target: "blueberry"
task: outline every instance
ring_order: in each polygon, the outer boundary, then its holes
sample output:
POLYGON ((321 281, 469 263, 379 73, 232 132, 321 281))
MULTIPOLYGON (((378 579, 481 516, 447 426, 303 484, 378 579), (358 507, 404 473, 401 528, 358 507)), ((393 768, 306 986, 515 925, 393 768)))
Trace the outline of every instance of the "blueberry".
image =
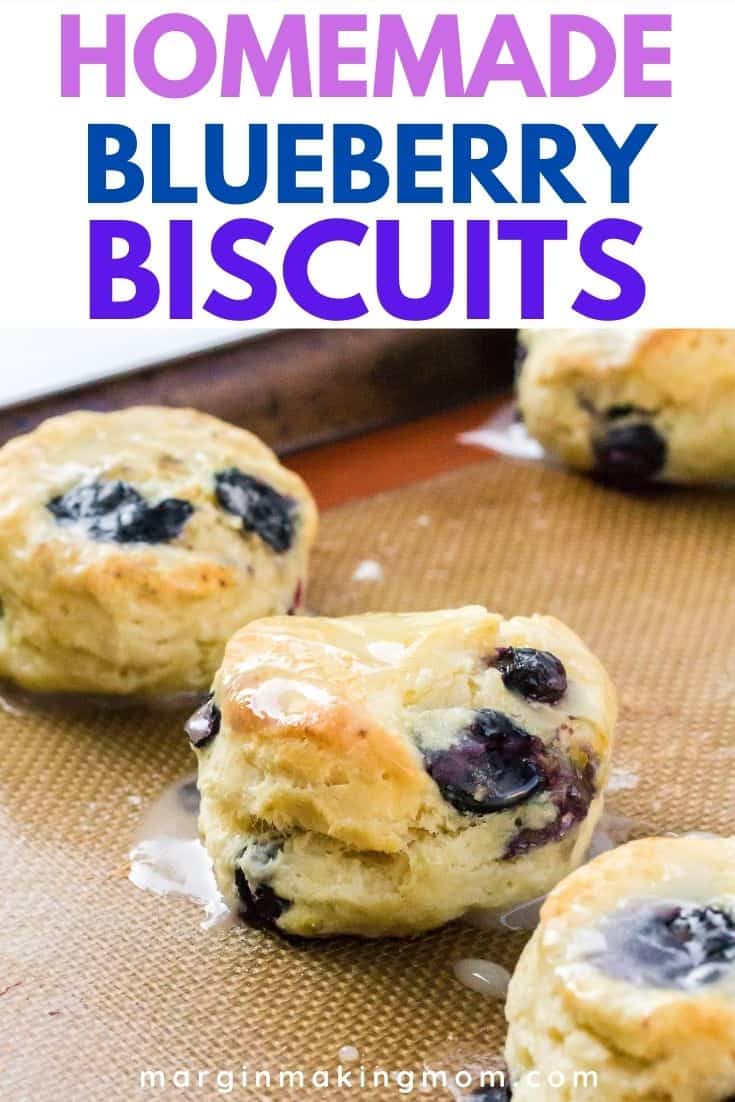
POLYGON ((194 509, 190 503, 181 499, 164 499, 154 506, 146 505, 135 525, 130 528, 124 538, 128 541, 137 541, 151 543, 161 543, 170 542, 179 536, 194 509))
POLYGON ((594 444, 597 474, 605 481, 624 488, 635 488, 652 480, 663 470, 667 457, 667 443, 653 426, 647 423, 638 423, 609 428, 594 444))
POLYGON ((503 713, 486 709, 477 712, 474 721, 460 736, 459 740, 446 750, 424 752, 427 771, 437 784, 445 800, 462 813, 484 815, 508 809, 524 802, 542 787, 544 779, 537 762, 544 749, 543 743, 515 724, 503 713))
POLYGON ((137 506, 143 503, 143 498, 129 483, 117 481, 84 483, 49 502, 48 508, 59 520, 77 520, 107 515, 113 513, 123 506, 137 506))
POLYGON ((512 1093, 510 1087, 506 1086, 493 1086, 489 1087, 481 1087, 471 1093, 467 1098, 467 1102, 509 1102, 512 1098, 512 1093))
POLYGON ((228 512, 241 518, 246 531, 255 533, 279 554, 291 548, 295 533, 295 517, 296 503, 292 498, 282 495, 269 485, 234 468, 215 473, 215 492, 218 503, 228 512))
POLYGON ((697 907, 692 905, 648 900, 609 917, 602 925, 606 948, 591 958, 592 962, 615 978, 623 979, 635 985, 684 989, 707 985, 721 980, 735 965, 735 920, 731 914, 716 906, 697 907))
POLYGON ((253 889, 241 869, 237 868, 235 872, 235 881, 242 907, 241 916, 245 922, 257 929, 273 929, 281 916, 290 904, 279 897, 269 885, 265 884, 256 885, 253 889))
POLYGON ((539 765, 545 777, 544 794, 557 810, 557 817, 544 827, 535 829, 523 827, 511 838, 504 855, 505 859, 511 860, 522 855, 539 846, 560 841, 578 824, 586 818, 595 790, 596 768, 590 760, 583 769, 578 769, 567 759, 563 757, 552 747, 545 747, 539 758, 539 765))
POLYGON ((510 690, 531 701, 553 704, 557 703, 565 694, 567 687, 567 678, 564 666, 556 656, 548 652, 527 648, 508 648, 500 648, 493 664, 501 673, 504 684, 510 690))
POLYGON ((214 701, 212 693, 207 700, 190 718, 187 722, 184 729, 193 747, 202 749, 211 743, 219 732, 221 724, 221 713, 214 701))
POLYGON ((177 538, 195 509, 189 502, 173 498, 164 500, 153 506, 129 483, 118 481, 85 483, 68 492, 49 501, 46 507, 60 523, 80 523, 91 538, 104 542, 143 542, 151 544, 169 542, 177 538))
POLYGON ((251 876, 254 869, 258 869, 259 877, 250 879, 239 864, 235 867, 235 883, 242 906, 241 917, 252 927, 264 929, 277 929, 276 924, 281 915, 291 906, 290 902, 278 896, 271 886, 259 878, 268 876, 267 867, 281 851, 282 845, 280 841, 272 840, 264 842, 255 841, 248 844, 241 855, 240 862, 246 856, 251 876))

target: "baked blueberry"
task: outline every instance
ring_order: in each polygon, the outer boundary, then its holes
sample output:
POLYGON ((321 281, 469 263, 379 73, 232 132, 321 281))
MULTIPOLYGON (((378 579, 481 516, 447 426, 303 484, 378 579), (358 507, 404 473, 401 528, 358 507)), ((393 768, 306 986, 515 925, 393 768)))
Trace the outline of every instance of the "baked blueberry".
POLYGON ((250 842, 245 848, 235 868, 235 881, 238 894, 242 906, 241 916, 249 924, 257 928, 275 929, 276 920, 291 906, 290 902, 278 896, 271 886, 265 882, 269 874, 269 867, 280 852, 283 844, 277 840, 250 842), (243 866, 247 867, 248 875, 243 866))
POLYGON ((269 885, 265 884, 251 886, 241 869, 237 868, 235 872, 235 880, 238 893, 242 905, 241 912, 242 919, 253 927, 261 929, 274 929, 277 920, 291 904, 279 897, 269 885))
POLYGON ((293 499, 277 492, 274 488, 254 477, 246 474, 236 468, 231 468, 215 474, 215 492, 218 503, 228 512, 241 518, 245 530, 256 534, 279 554, 289 550, 294 540, 296 503, 293 499))
POLYGON ((187 521, 194 511, 194 507, 184 499, 164 499, 154 506, 146 506, 140 512, 138 519, 123 534, 124 541, 137 541, 151 543, 169 543, 180 535, 187 521))
POLYGON ((505 714, 489 709, 477 711, 473 722, 449 749, 424 752, 427 771, 437 784, 445 800, 462 813, 484 815, 508 809, 524 802, 543 786, 544 779, 537 762, 545 749, 542 742, 515 724, 505 714))
POLYGON ((605 949, 592 960, 610 975, 638 986, 666 987, 688 989, 711 984, 723 978, 735 965, 735 921, 730 913, 717 906, 700 907, 663 901, 648 901, 611 916, 601 926, 605 939, 605 949))
POLYGON ((504 683, 507 688, 529 700, 536 702, 555 704, 563 697, 567 688, 567 679, 565 667, 557 657, 549 652, 528 648, 518 648, 509 647, 499 649, 493 665, 500 671, 504 683))
POLYGON ((85 483, 49 501, 47 507, 60 523, 80 523, 90 537, 101 542, 142 542, 152 544, 170 542, 179 536, 194 509, 190 502, 170 497, 152 506, 129 482, 117 481, 85 483))
POLYGON ((512 1098, 512 1092, 509 1086, 491 1086, 489 1087, 481 1087, 472 1092, 467 1098, 467 1102, 509 1102, 512 1098))
POLYGON ((545 747, 538 763, 545 778, 544 793, 557 810, 556 818, 544 827, 535 829, 526 827, 522 828, 511 838, 504 855, 506 860, 517 858, 537 847, 562 840, 577 825, 585 819, 595 793, 596 768, 590 760, 582 770, 578 769, 553 748, 545 747))
POLYGON ((617 486, 634 488, 645 484, 657 476, 665 467, 667 456, 667 445, 665 440, 650 423, 636 423, 609 428, 594 444, 594 449, 597 473, 604 480, 617 486))
POLYGON ((213 695, 210 695, 205 703, 190 717, 184 728, 192 746, 200 750, 209 745, 219 732, 221 724, 221 712, 214 702, 213 695))
POLYGON ((110 515, 125 505, 136 505, 142 501, 141 496, 127 483, 118 480, 114 481, 85 483, 51 500, 48 504, 49 509, 59 520, 78 520, 110 515))

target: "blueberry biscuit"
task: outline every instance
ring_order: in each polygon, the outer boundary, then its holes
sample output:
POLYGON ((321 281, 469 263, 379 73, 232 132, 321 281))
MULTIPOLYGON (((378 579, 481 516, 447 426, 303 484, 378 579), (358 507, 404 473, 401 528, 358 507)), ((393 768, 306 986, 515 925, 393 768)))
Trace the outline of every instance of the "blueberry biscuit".
POLYGON ((731 1102, 735 1094, 735 839, 693 837, 645 839, 606 854, 572 875, 553 892, 541 911, 541 923, 522 955, 510 987, 507 1006, 509 1029, 506 1054, 514 1083, 513 1102, 593 1102, 731 1102), (574 1072, 594 1072, 584 1084, 574 1072), (551 1087, 554 1076, 566 1086, 551 1087))
POLYGON ((544 893, 581 860, 601 811, 616 710, 614 691, 600 663, 571 631, 554 619, 538 616, 505 620, 477 606, 459 610, 399 615, 379 614, 340 619, 270 619, 247 625, 230 641, 210 699, 190 721, 187 732, 199 758, 200 828, 224 896, 249 922, 294 935, 408 936, 440 925, 475 907, 504 907, 544 893))
POLYGON ((574 468, 595 473, 601 479, 624 488, 637 488, 656 480, 686 483, 731 481, 735 479, 735 330, 555 330, 527 332, 520 337, 526 353, 518 372, 519 407, 529 432, 550 452, 574 468))
POLYGON ((80 412, 49 420, 30 434, 11 441, 0 452, 0 674, 32 690, 146 694, 206 689, 220 662, 227 638, 247 620, 294 609, 303 595, 309 550, 316 532, 316 509, 306 487, 253 434, 187 409, 133 408, 109 414, 80 412))

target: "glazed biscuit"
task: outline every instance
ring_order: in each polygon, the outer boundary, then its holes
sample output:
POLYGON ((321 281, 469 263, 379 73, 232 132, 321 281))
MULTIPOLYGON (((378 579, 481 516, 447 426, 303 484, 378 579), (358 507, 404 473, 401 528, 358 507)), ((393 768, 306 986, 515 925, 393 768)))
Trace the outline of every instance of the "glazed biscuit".
POLYGON ((104 414, 80 411, 47 421, 33 432, 7 443, 0 452, 0 674, 31 690, 144 695, 207 689, 221 660, 227 638, 247 620, 286 611, 299 604, 306 580, 307 560, 317 525, 315 504, 300 478, 282 467, 273 453, 252 434, 192 410, 145 407, 104 414))
POLYGON ((695 836, 644 839, 603 855, 559 885, 542 908, 540 925, 523 953, 511 983, 507 1003, 509 1029, 506 1054, 517 1102, 730 1102, 735 1094, 735 839, 695 836), (554 1077, 564 1078, 564 1087, 551 1087, 554 1077), (583 1082, 575 1073, 595 1072, 583 1082))
POLYGON ((636 488, 656 480, 684 483, 725 482, 735 480, 735 330, 551 330, 523 332, 520 344, 526 355, 519 368, 518 393, 520 410, 528 431, 553 455, 574 468, 592 473, 616 486, 636 488))
POLYGON ((338 619, 270 619, 247 625, 230 641, 209 702, 189 721, 188 732, 199 758, 200 829, 224 897, 250 921, 294 935, 409 936, 439 926, 475 907, 503 907, 543 894, 582 859, 602 807, 616 712, 615 693, 601 665, 574 633, 554 619, 538 616, 506 620, 478 606, 459 610, 398 615, 380 614, 338 619))

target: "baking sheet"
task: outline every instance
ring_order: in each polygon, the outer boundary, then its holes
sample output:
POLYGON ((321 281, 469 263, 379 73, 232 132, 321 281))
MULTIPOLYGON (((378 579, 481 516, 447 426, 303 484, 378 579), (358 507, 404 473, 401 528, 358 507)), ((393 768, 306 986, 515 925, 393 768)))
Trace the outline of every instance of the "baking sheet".
MULTIPOLYGON (((243 929, 202 931, 200 911, 187 899, 146 894, 128 881, 127 855, 145 806, 193 765, 179 725, 186 711, 28 705, 11 697, 0 716, 0 874, 3 884, 0 921, 0 1096, 17 1101, 222 1097, 214 1084, 141 1091, 139 1075, 145 1069, 176 1071, 336 1068, 341 1046, 354 1046, 364 1068, 409 1069, 495 1065, 504 1039, 501 1006, 461 987, 451 971, 458 957, 485 957, 511 967, 525 937, 454 926, 411 943, 334 941, 303 950, 243 929)), ((506 614, 550 611, 573 626, 605 661, 619 688, 623 705, 616 756, 619 784, 608 808, 637 821, 640 830, 735 832, 735 575, 733 494, 701 491, 662 491, 634 499, 602 489, 577 476, 536 464, 491 459, 443 478, 330 511, 324 518, 308 602, 313 610, 332 615, 368 610, 448 607, 477 601, 506 614), (382 570, 356 570, 365 559, 377 562, 382 570)), ((233 1089, 231 1097, 252 1099, 403 1098, 396 1085, 378 1089, 233 1089)))

